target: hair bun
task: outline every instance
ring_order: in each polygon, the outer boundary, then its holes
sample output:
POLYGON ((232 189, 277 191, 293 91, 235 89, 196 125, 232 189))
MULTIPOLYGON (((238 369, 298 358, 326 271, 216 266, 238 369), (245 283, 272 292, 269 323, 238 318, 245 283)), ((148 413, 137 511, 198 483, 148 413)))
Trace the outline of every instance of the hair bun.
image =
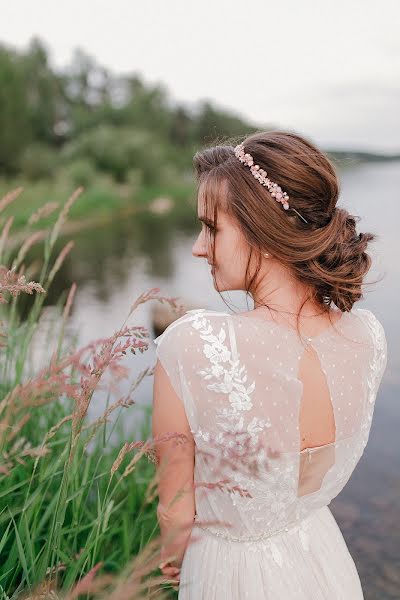
POLYGON ((332 216, 330 236, 332 241, 317 258, 318 267, 323 270, 324 276, 320 277, 320 282, 317 286, 318 293, 326 304, 328 298, 342 311, 349 311, 355 302, 362 298, 363 294, 361 289, 364 278, 371 266, 371 258, 366 252, 368 244, 376 237, 371 233, 361 233, 357 234, 356 225, 360 217, 350 214, 345 208, 337 207, 332 216))

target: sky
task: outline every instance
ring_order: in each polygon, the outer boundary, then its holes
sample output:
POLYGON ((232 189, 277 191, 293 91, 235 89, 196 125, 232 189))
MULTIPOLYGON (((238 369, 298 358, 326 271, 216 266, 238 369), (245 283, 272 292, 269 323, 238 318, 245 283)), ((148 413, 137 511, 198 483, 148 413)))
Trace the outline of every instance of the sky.
POLYGON ((33 36, 39 37, 49 49, 52 65, 63 69, 71 60, 74 49, 79 47, 117 74, 137 73, 148 84, 161 84, 166 87, 172 99, 191 106, 202 100, 209 100, 218 107, 232 111, 257 127, 289 129, 309 138, 326 149, 355 149, 387 153, 400 151, 400 0, 251 0, 152 0, 145 2, 134 0, 57 0, 11 0, 0 0, 1 15, 0 42, 24 50, 33 36))

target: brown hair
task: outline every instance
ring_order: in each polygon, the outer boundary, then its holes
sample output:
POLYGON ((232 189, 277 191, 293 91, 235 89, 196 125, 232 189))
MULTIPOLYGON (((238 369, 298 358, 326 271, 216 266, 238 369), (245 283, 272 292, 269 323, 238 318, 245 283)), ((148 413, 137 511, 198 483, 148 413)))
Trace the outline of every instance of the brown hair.
MULTIPOLYGON (((336 206, 339 195, 339 183, 333 164, 327 156, 308 140, 292 132, 277 130, 253 133, 243 140, 229 139, 225 144, 205 148, 194 155, 193 162, 198 183, 198 199, 200 187, 205 200, 205 216, 217 226, 219 207, 236 220, 250 248, 245 277, 246 294, 251 290, 261 266, 262 253, 267 252, 288 267, 296 280, 306 285, 310 292, 310 300, 330 314, 330 307, 333 302, 342 312, 350 311, 354 303, 363 297, 361 288, 365 277, 371 266, 371 258, 366 252, 368 243, 377 237, 371 233, 356 233, 356 224, 361 218, 351 214, 344 208, 336 206), (260 167, 266 170, 270 179, 278 183, 289 196, 289 202, 309 223, 305 223, 292 209, 285 210, 253 176, 249 168, 242 165, 234 153, 234 147, 239 141, 243 141, 245 152, 249 152, 260 167), (259 255, 255 273, 250 276, 249 267, 253 251, 259 255)), ((210 229, 212 256, 215 263, 215 231, 210 229)), ((305 303, 307 299, 302 304, 297 320, 305 303)))

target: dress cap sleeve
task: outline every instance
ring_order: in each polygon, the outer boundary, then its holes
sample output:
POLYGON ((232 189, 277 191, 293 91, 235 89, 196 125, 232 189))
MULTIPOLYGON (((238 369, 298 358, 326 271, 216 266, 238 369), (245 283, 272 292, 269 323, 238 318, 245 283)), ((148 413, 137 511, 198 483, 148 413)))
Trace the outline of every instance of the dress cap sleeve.
POLYGON ((183 371, 187 370, 190 360, 191 355, 193 359, 193 350, 191 342, 193 333, 190 323, 189 316, 190 311, 187 311, 184 315, 172 322, 164 331, 161 335, 157 336, 154 340, 156 355, 168 376, 175 391, 185 405, 185 395, 182 388, 183 376, 183 371))

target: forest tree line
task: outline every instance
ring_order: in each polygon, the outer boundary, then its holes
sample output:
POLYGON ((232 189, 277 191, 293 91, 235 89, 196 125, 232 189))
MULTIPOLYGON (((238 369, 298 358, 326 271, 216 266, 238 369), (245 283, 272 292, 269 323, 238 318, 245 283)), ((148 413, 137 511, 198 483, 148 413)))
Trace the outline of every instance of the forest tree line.
POLYGON ((0 177, 15 177, 22 174, 30 180, 51 178, 59 168, 69 166, 77 183, 86 184, 98 172, 111 176, 118 183, 128 183, 132 179, 143 184, 168 184, 188 170, 192 170, 192 156, 196 150, 217 136, 240 135, 257 130, 235 115, 215 108, 210 102, 201 102, 193 109, 172 100, 166 88, 162 84, 148 85, 136 74, 119 76, 112 73, 81 50, 76 50, 69 66, 62 71, 57 71, 51 66, 48 53, 41 40, 33 39, 26 51, 19 51, 0 45, 0 177))

